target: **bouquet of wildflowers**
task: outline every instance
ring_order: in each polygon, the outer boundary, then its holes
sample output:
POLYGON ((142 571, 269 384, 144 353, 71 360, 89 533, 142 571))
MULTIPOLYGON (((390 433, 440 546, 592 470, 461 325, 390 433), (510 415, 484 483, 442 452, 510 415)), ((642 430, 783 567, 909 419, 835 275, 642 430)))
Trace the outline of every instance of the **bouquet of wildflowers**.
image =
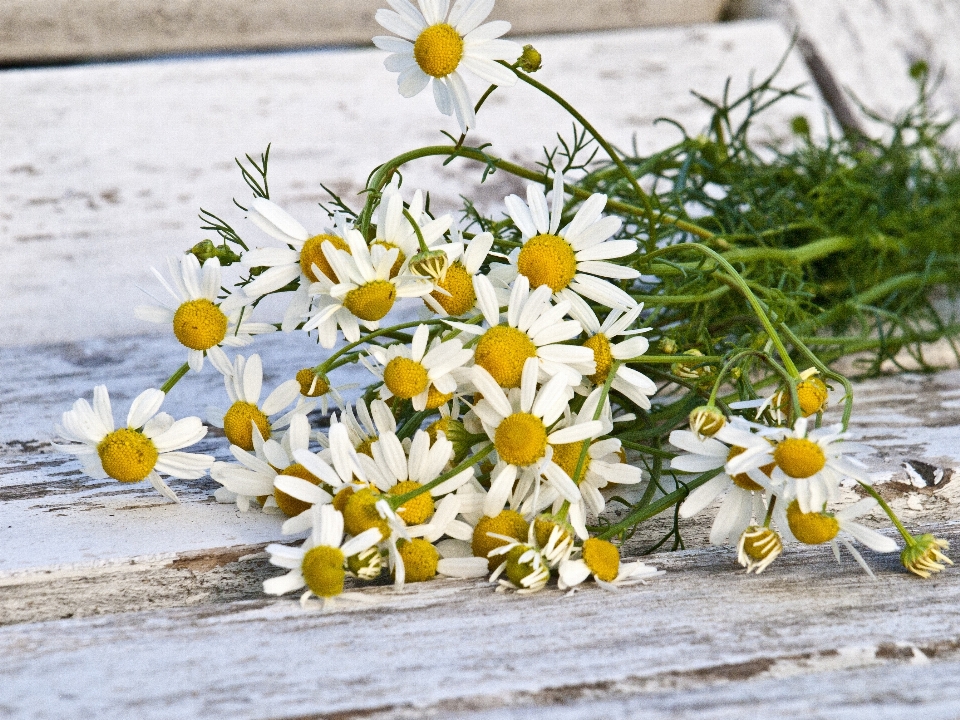
MULTIPOLYGON (((185 350, 185 362, 161 388, 144 390, 118 428, 104 385, 64 414, 59 431, 91 477, 150 483, 173 502, 178 497, 162 477, 216 480, 216 498, 245 512, 274 513, 294 543, 268 545, 270 561, 287 572, 265 582, 265 592, 329 600, 343 593, 347 576, 369 582, 388 572, 397 586, 437 577, 487 577, 502 590, 532 594, 554 581, 563 590, 592 579, 604 589, 634 584, 659 574, 641 561, 621 562, 619 546, 644 521, 671 508, 683 519, 719 504, 709 540, 732 547, 746 571, 762 572, 791 544, 844 546, 871 575, 854 542, 883 553, 898 550, 895 540, 855 521, 878 507, 887 513, 905 542, 903 565, 921 577, 944 569, 946 542, 909 534, 873 487, 857 454, 870 450, 846 438, 853 400, 851 386, 814 349, 826 320, 812 312, 811 275, 770 280, 770 263, 804 265, 850 248, 856 238, 817 238, 772 249, 765 229, 743 237, 748 209, 731 219, 704 195, 705 185, 726 183, 728 196, 744 190, 748 175, 735 172, 760 161, 746 151, 746 125, 733 127, 729 105, 718 106, 711 135, 690 138, 650 159, 619 153, 570 103, 532 77, 542 61, 536 50, 502 39, 510 24, 486 20, 494 1, 391 0, 376 20, 392 34, 373 39, 406 98, 430 87, 440 113, 455 116, 462 134, 448 144, 412 150, 375 168, 357 209, 338 197, 326 220, 305 226, 268 198, 268 152, 239 166, 253 197, 242 204, 248 223, 239 231, 211 213, 203 216, 220 241, 201 242, 155 275, 170 302, 137 308, 138 317, 167 326, 185 350), (533 168, 511 163, 467 141, 486 98, 519 82, 556 100, 574 120, 574 138, 533 168), (483 176, 502 171, 527 180, 526 195, 504 197, 506 217, 486 217, 469 202, 463 217, 432 213, 425 193, 402 186, 402 166, 424 156, 475 161, 483 176), (224 432, 224 460, 184 451, 207 433, 199 416, 176 420, 160 410, 165 398, 185 376, 206 371, 223 375, 226 398, 206 419, 224 432), (306 332, 317 344, 316 366, 282 369, 288 380, 266 391, 261 357, 243 351, 256 335, 306 332), (831 384, 844 391, 841 422, 823 424, 831 384), (856 484, 863 499, 841 507, 841 483, 856 484), (278 317, 259 317, 263 298, 282 297, 278 317), (490 86, 475 100, 467 84, 473 75, 490 86), (359 391, 342 384, 360 373, 367 381, 359 391), (607 509, 612 502, 622 510, 615 523, 607 509)), ((767 81, 744 97, 753 104, 765 93, 785 96, 767 81)), ((783 239, 796 230, 789 220, 775 219, 783 239)), ((825 311, 836 326, 840 301, 825 311)))

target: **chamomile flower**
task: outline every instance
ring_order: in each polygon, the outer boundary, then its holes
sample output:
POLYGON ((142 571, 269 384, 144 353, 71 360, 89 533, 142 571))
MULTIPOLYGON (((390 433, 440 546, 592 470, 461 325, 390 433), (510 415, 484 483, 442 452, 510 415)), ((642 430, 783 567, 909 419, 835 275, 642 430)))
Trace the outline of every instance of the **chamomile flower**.
POLYGON ((625 312, 611 310, 602 324, 588 305, 580 307, 571 305, 572 314, 583 326, 589 337, 583 344, 594 352, 596 372, 588 377, 596 386, 605 383, 615 361, 620 361, 610 387, 629 399, 642 409, 649 410, 651 406, 650 397, 657 392, 657 385, 644 374, 627 366, 624 361, 643 355, 649 347, 648 340, 638 333, 648 332, 649 328, 628 330, 636 321, 644 306, 640 305, 625 312), (615 343, 611 341, 622 336, 626 339, 615 343))
POLYGON ((322 598, 325 607, 330 599, 342 594, 346 573, 345 566, 347 559, 365 552, 382 538, 379 529, 372 528, 344 541, 344 520, 342 514, 329 505, 314 505, 310 510, 312 517, 312 528, 310 537, 298 548, 275 544, 268 545, 266 549, 270 556, 270 563, 289 570, 287 574, 264 581, 264 591, 271 595, 281 595, 307 587, 300 599, 304 606, 311 596, 322 598))
POLYGON ((867 450, 863 445, 842 441, 846 435, 839 424, 809 430, 808 419, 800 417, 792 428, 779 428, 775 444, 755 445, 729 461, 727 471, 736 474, 774 465, 770 477, 778 495, 798 500, 800 510, 805 513, 822 509, 828 501, 834 502, 838 500, 840 480, 846 477, 869 483, 869 477, 863 465, 852 458, 844 457, 844 452, 867 450))
POLYGON ((571 396, 571 391, 562 376, 555 377, 537 391, 538 366, 535 359, 529 358, 524 365, 521 387, 510 392, 509 397, 486 370, 478 365, 473 370, 474 384, 484 397, 474 408, 496 450, 498 461, 491 474, 491 485, 484 504, 484 514, 495 517, 513 494, 512 505, 517 507, 531 493, 538 494, 541 474, 564 500, 576 503, 582 500, 579 489, 566 472, 552 460, 554 446, 591 439, 602 433, 603 425, 600 421, 579 422, 557 430, 549 430, 561 416, 571 396))
POLYGON ((218 371, 225 375, 232 373, 230 361, 221 346, 238 347, 248 345, 254 335, 275 331, 271 324, 242 321, 244 308, 251 300, 240 294, 233 295, 218 304, 218 295, 221 285, 221 272, 218 258, 210 258, 201 266, 195 255, 188 253, 178 259, 168 258, 168 268, 172 285, 154 268, 153 273, 177 304, 175 310, 165 306, 141 305, 136 307, 135 314, 139 319, 161 324, 170 324, 178 341, 188 349, 187 360, 191 369, 196 372, 202 370, 205 355, 218 371))
POLYGON ((608 198, 598 192, 586 200, 568 225, 559 227, 563 211, 564 189, 562 172, 557 172, 554 177, 552 208, 548 207, 542 188, 538 185, 527 186, 527 204, 514 194, 504 199, 509 215, 523 235, 523 247, 511 254, 511 264, 497 276, 509 281, 517 273, 527 277, 532 288, 549 287, 556 301, 566 300, 572 305, 576 318, 588 308, 585 298, 605 306, 625 311, 636 306, 636 301, 620 288, 604 279, 631 280, 640 276, 638 270, 606 261, 631 255, 637 251, 637 241, 609 239, 621 228, 622 220, 614 216, 600 217, 608 198))
POLYGON ((428 352, 429 326, 419 325, 414 334, 410 346, 400 343, 384 348, 372 345, 369 350, 370 354, 383 368, 366 366, 383 381, 379 398, 386 400, 392 397, 411 400, 415 410, 422 411, 427 407, 431 389, 435 394, 448 395, 457 390, 457 382, 452 372, 469 361, 473 355, 472 351, 464 349, 461 341, 455 338, 444 342, 436 337, 428 352))
POLYGON ((872 498, 866 498, 836 513, 820 511, 803 512, 797 500, 791 501, 786 511, 786 518, 793 536, 801 543, 815 545, 829 542, 836 558, 840 563, 840 552, 837 540, 844 545, 867 574, 873 577, 873 573, 862 557, 846 537, 838 533, 843 532, 877 552, 885 553, 898 551, 897 542, 853 520, 875 509, 878 503, 872 498))
POLYGON ((510 23, 500 20, 481 25, 493 8, 492 0, 458 0, 448 16, 449 0, 420 0, 418 9, 407 0, 387 0, 394 11, 382 9, 377 11, 376 20, 384 28, 401 37, 379 36, 373 38, 374 45, 392 54, 383 62, 388 71, 399 72, 398 89, 403 97, 412 97, 420 93, 432 81, 434 98, 439 111, 446 115, 455 112, 462 132, 476 125, 474 106, 462 75, 464 69, 497 86, 512 86, 517 80, 515 73, 495 62, 499 60, 514 62, 523 50, 514 42, 498 39, 510 30, 510 23))
MULTIPOLYGON (((763 519, 771 486, 769 476, 773 469, 771 464, 732 474, 724 470, 690 493, 679 508, 680 517, 689 518, 699 513, 723 494, 724 498, 711 529, 710 542, 716 545, 738 542, 742 534, 754 518, 763 519)), ((681 472, 701 473, 722 468, 749 449, 762 452, 772 446, 763 435, 752 433, 734 417, 711 438, 701 438, 694 432, 686 430, 675 430, 669 436, 670 443, 686 453, 673 457, 670 468, 681 472)))
POLYGON ((182 479, 196 479, 202 477, 213 461, 211 456, 177 451, 197 442, 205 436, 207 431, 198 417, 189 417, 176 421, 168 414, 159 412, 166 394, 156 389, 147 389, 132 402, 124 427, 116 429, 108 389, 102 385, 94 389, 92 406, 83 398, 77 400, 71 409, 62 415, 62 425, 57 428, 58 433, 72 444, 54 447, 78 456, 84 467, 84 472, 92 478, 101 479, 109 477, 124 483, 134 483, 147 479, 155 489, 169 499, 178 502, 177 496, 160 477, 160 473, 182 479))
POLYGON ((545 377, 562 376, 569 385, 578 385, 583 374, 591 374, 597 371, 591 348, 561 344, 578 336, 583 331, 580 323, 574 320, 563 320, 571 305, 565 301, 551 306, 549 288, 542 287, 530 292, 527 277, 521 276, 515 280, 508 303, 506 323, 501 323, 500 306, 493 286, 487 277, 480 275, 473 280, 479 306, 488 327, 484 329, 471 324, 447 320, 451 326, 468 334, 481 335, 474 348, 474 360, 476 365, 485 369, 502 388, 518 388, 520 384, 525 362, 535 357, 545 377))
POLYGON ((268 268, 244 287, 244 293, 252 300, 281 289, 295 281, 299 282, 284 314, 281 328, 285 333, 294 329, 309 312, 311 304, 309 290, 311 284, 317 281, 319 273, 336 282, 336 277, 322 250, 323 243, 329 243, 335 248, 349 252, 345 236, 351 227, 344 214, 334 214, 334 227, 312 236, 300 223, 271 201, 263 198, 257 198, 252 201, 250 220, 267 234, 287 244, 287 248, 257 248, 244 253, 242 263, 249 268, 259 267, 268 268))
MULTIPOLYGON (((477 276, 491 249, 494 241, 492 233, 483 231, 477 235, 464 247, 463 243, 455 242, 442 245, 438 248, 448 253, 450 263, 444 277, 435 283, 437 289, 423 297, 425 304, 437 314, 454 317, 461 316, 473 310, 476 305, 477 297, 473 284, 473 278, 477 276)), ((458 228, 454 230, 455 239, 459 234, 458 228)))
POLYGON ((379 323, 393 308, 397 298, 423 296, 433 289, 432 282, 406 273, 392 278, 391 272, 400 252, 399 248, 386 249, 382 244, 368 247, 358 231, 352 230, 347 235, 350 252, 337 249, 326 242, 322 248, 338 280, 336 284, 324 275, 310 286, 310 295, 319 296, 319 306, 313 310, 313 317, 303 326, 305 331, 316 329, 321 346, 328 349, 335 346, 338 326, 350 343, 360 338, 360 324, 370 330, 379 329, 379 323))
MULTIPOLYGON (((399 190, 390 186, 384 195, 378 208, 378 219, 375 239, 371 241, 371 245, 381 246, 387 250, 395 248, 399 249, 399 253, 391 269, 391 276, 395 277, 406 262, 420 251, 419 239, 413 226, 403 212, 404 203, 399 190)), ((451 225, 452 219, 448 214, 432 220, 423 213, 424 205, 422 191, 415 190, 407 211, 417 224, 428 248, 436 244, 451 225)))
POLYGON ((567 560, 559 565, 558 587, 562 590, 576 587, 592 575, 599 586, 607 590, 615 590, 621 587, 642 583, 648 579, 663 574, 655 568, 639 561, 621 564, 619 551, 613 544, 598 538, 590 538, 583 542, 580 558, 567 560))
POLYGON ((259 354, 253 354, 248 359, 241 355, 237 355, 230 375, 224 377, 227 394, 232 404, 226 411, 213 408, 208 409, 208 420, 213 426, 222 427, 229 442, 247 451, 255 450, 254 437, 256 433, 263 440, 269 440, 274 432, 288 426, 293 415, 309 413, 313 406, 313 401, 301 402, 290 412, 280 415, 283 410, 296 400, 300 393, 300 385, 295 379, 286 381, 273 390, 260 405, 263 379, 262 363, 259 354))

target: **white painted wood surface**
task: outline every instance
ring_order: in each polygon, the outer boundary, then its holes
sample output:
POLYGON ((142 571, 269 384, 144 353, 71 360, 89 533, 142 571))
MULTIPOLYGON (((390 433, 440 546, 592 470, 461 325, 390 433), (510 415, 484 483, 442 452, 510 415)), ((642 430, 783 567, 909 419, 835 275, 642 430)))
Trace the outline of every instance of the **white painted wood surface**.
MULTIPOLYGON (((3 121, 0 125, 0 252, 6 260, 0 293, 7 301, 0 319, 0 346, 152 332, 151 326, 133 318, 132 307, 146 298, 136 287, 154 288, 149 267, 205 238, 196 216, 200 206, 222 215, 259 242, 267 241, 230 202, 247 193, 232 159, 245 153, 258 154, 272 141, 271 196, 310 227, 321 227, 325 217, 316 203, 328 200, 321 183, 353 199, 374 166, 418 146, 448 142, 438 131, 456 132, 456 123, 438 113, 428 92, 408 101, 397 94, 394 75, 382 69, 384 53, 374 50, 353 50, 0 72, 3 121)), ((663 115, 682 119, 692 133, 699 132, 710 114, 689 92, 690 88, 717 98, 728 76, 735 92, 745 88, 751 73, 768 73, 787 50, 789 38, 774 21, 760 21, 731 25, 616 32, 535 39, 545 61, 538 78, 559 90, 615 143, 627 147, 635 135, 640 152, 651 152, 678 140, 676 128, 653 122, 663 115)), ((525 86, 498 91, 489 99, 473 141, 494 142, 491 152, 530 164, 542 158, 542 146, 556 146, 556 133, 570 134, 570 121, 549 101, 525 86)), ((523 186, 500 173, 479 189, 481 168, 459 161, 444 168, 434 159, 411 165, 406 181, 430 191, 437 209, 458 211, 462 192, 489 209, 523 186)), ((804 112, 815 125, 825 116, 822 104, 797 100, 783 103, 757 131, 758 141, 786 135, 790 116, 804 112)), ((809 80, 798 56, 791 56, 780 82, 788 86, 809 80)))

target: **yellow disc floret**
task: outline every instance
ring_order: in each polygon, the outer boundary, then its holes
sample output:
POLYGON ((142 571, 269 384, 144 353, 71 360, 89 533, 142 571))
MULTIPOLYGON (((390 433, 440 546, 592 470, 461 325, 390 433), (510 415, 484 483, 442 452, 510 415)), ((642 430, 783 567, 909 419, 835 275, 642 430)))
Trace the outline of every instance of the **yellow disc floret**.
POLYGON ((300 253, 300 266, 302 274, 312 282, 317 282, 318 278, 313 269, 314 264, 329 280, 335 283, 339 281, 337 276, 322 250, 323 244, 328 241, 337 249, 350 253, 349 245, 345 240, 337 236, 329 234, 321 234, 312 237, 305 241, 300 253))
POLYGON ((456 70, 463 55, 464 47, 464 41, 454 27, 445 23, 440 23, 428 27, 421 32, 415 42, 413 52, 415 60, 423 72, 435 78, 443 78, 456 70))
POLYGON ((589 457, 585 459, 581 472, 581 477, 574 477, 582 449, 587 441, 581 441, 564 444, 552 445, 553 450, 552 461, 562 469, 575 483, 579 485, 583 470, 589 465, 589 457))
POLYGON ((392 308, 396 299, 396 288, 393 283, 385 280, 374 280, 348 292, 344 300, 344 306, 354 315, 358 318, 365 321, 377 321, 385 317, 392 308))
POLYGON ((803 543, 813 545, 820 544, 830 541, 838 534, 839 528, 838 522, 832 515, 819 512, 802 513, 797 500, 793 500, 789 505, 786 512, 789 527, 797 540, 803 543))
POLYGON ((576 274, 576 260, 573 248, 564 238, 550 234, 540 234, 529 239, 523 246, 517 259, 517 271, 529 279, 531 288, 547 285, 556 293, 568 286, 576 274))
POLYGON ((411 399, 426 390, 429 382, 426 368, 420 363, 408 358, 400 356, 390 360, 384 368, 384 383, 394 396, 404 399, 411 399))
POLYGON ((587 566, 597 579, 608 582, 615 580, 619 573, 620 558, 618 548, 608 541, 596 538, 589 538, 583 542, 582 557, 587 566))
POLYGON ((404 564, 406 582, 421 582, 431 579, 436 576, 439 559, 439 553, 432 544, 421 538, 415 538, 409 541, 403 540, 398 542, 397 549, 404 564))
POLYGON ((121 428, 110 433, 98 444, 97 451, 104 470, 109 476, 121 482, 138 482, 146 478, 155 467, 159 454, 152 441, 139 431, 127 428, 121 428))
POLYGON ((312 548, 304 555, 301 565, 301 570, 307 587, 316 595, 320 597, 333 597, 342 594, 345 576, 344 563, 345 557, 340 549, 321 545, 312 548))
MULTIPOLYGON (((396 511, 408 526, 423 524, 434 514, 435 507, 433 499, 429 492, 424 492, 414 498, 403 503, 396 511)), ((409 480, 399 482, 389 489, 389 494, 397 496, 405 494, 422 487, 421 483, 414 481, 409 480)))
POLYGON ((495 431, 494 444, 500 459, 508 463, 519 466, 531 465, 541 459, 545 453, 547 442, 547 435, 546 428, 541 419, 529 413, 519 412, 509 416, 502 421, 495 431))
POLYGON ((596 372, 589 377, 595 384, 601 384, 605 382, 611 369, 613 360, 610 341, 603 333, 598 333, 585 341, 582 345, 589 348, 593 351, 596 368, 596 372))
POLYGON ((326 394, 330 389, 329 381, 323 376, 316 373, 313 368, 305 368, 298 371, 296 375, 296 379, 300 386, 301 394, 307 397, 320 397, 326 394))
POLYGON ((196 299, 181 304, 175 313, 173 321, 173 330, 178 341, 189 349, 202 351, 207 350, 219 344, 225 338, 228 322, 227 318, 217 305, 207 299, 196 299))
POLYGON ((512 388, 520 386, 524 363, 529 358, 536 357, 536 347, 527 334, 513 327, 499 325, 490 328, 481 336, 475 348, 475 363, 488 371, 501 387, 512 388))
POLYGON ((447 270, 446 276, 435 284, 450 294, 434 291, 431 295, 449 316, 460 316, 473 308, 476 302, 476 297, 472 282, 472 278, 463 265, 456 261, 447 270))
POLYGON ((252 423, 256 425, 263 439, 267 441, 271 436, 271 428, 267 416, 254 404, 242 401, 237 401, 228 409, 223 421, 225 434, 229 442, 250 452, 254 449, 252 423))
POLYGON ((788 476, 799 479, 811 477, 821 470, 826 465, 826 457, 818 444, 806 438, 786 438, 778 443, 774 451, 774 459, 777 466, 788 476))
MULTIPOLYGON (((289 517, 296 516, 310 508, 312 504, 298 499, 274 487, 274 497, 278 506, 283 513, 289 517)), ((293 463, 281 471, 279 474, 296 477, 307 481, 314 485, 321 485, 321 480, 308 471, 304 466, 298 463, 293 463)))
POLYGON ((386 519, 381 516, 375 506, 380 497, 367 487, 354 492, 348 498, 343 508, 344 526, 347 533, 354 536, 358 535, 368 529, 375 527, 380 530, 383 539, 390 537, 391 531, 386 519))
POLYGON ((504 540, 489 536, 489 533, 510 537, 520 540, 526 539, 529 527, 527 521, 518 512, 511 510, 503 510, 496 517, 482 516, 475 526, 472 541, 472 551, 474 556, 488 558, 488 566, 491 571, 503 561, 500 556, 489 557, 489 552, 508 543, 504 540))

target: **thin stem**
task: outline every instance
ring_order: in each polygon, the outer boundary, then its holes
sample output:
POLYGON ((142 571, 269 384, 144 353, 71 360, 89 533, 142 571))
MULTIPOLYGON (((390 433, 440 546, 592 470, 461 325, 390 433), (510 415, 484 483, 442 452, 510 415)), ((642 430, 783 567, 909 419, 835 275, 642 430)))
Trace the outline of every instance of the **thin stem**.
POLYGON ((184 363, 181 367, 176 370, 160 388, 161 392, 168 393, 177 383, 181 379, 186 375, 190 368, 188 363, 184 363))

